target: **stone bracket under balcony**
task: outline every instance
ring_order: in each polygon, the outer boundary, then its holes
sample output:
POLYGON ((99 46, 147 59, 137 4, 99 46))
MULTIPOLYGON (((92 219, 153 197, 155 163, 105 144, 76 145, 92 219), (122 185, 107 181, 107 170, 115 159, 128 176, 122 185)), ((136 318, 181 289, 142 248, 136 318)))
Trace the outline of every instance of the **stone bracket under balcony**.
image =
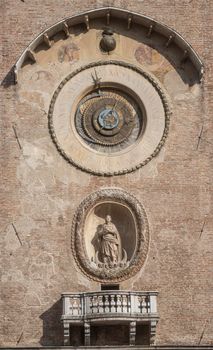
MULTIPOLYGON (((63 309, 63 313, 61 319, 64 330, 64 345, 73 345, 71 341, 71 326, 78 325, 83 326, 84 340, 84 346, 95 345, 91 343, 91 327, 97 325, 101 326, 114 325, 128 325, 128 339, 129 345, 135 346, 137 334, 137 326, 145 324, 149 326, 149 344, 154 344, 157 323, 159 318, 157 311, 157 292, 140 292, 112 290, 106 290, 108 291, 77 293, 62 293, 63 309)), ((109 344, 101 344, 105 346, 109 344)))

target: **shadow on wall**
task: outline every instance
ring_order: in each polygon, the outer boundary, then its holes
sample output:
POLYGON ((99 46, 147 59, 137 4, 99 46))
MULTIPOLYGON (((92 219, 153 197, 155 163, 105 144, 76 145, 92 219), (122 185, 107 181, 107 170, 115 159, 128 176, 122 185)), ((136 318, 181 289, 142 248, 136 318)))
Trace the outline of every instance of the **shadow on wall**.
POLYGON ((15 84, 15 80, 14 67, 12 67, 5 77, 3 79, 0 85, 4 87, 5 88, 7 88, 14 85, 15 84))
POLYGON ((43 322, 43 335, 40 340, 40 344, 43 346, 47 345, 50 346, 56 346, 63 345, 63 328, 60 320, 62 313, 62 300, 60 299, 54 304, 46 311, 42 314, 40 316, 43 322))

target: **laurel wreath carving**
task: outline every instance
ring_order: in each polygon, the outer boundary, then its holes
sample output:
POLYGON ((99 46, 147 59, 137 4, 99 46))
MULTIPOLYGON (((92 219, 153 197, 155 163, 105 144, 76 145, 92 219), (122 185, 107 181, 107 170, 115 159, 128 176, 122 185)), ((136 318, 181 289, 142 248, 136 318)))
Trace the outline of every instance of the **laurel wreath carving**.
POLYGON ((132 195, 122 189, 114 188, 105 188, 91 194, 83 200, 77 209, 73 219, 71 234, 71 242, 72 252, 76 262, 81 271, 90 279, 100 282, 119 282, 127 279, 136 274, 140 270, 144 263, 148 252, 149 242, 149 229, 147 215, 141 203, 132 195), (85 222, 87 215, 92 208, 106 200, 113 203, 123 204, 131 210, 134 216, 136 224, 136 248, 128 266, 128 267, 117 270, 94 268, 89 259, 86 251, 85 242, 85 222))

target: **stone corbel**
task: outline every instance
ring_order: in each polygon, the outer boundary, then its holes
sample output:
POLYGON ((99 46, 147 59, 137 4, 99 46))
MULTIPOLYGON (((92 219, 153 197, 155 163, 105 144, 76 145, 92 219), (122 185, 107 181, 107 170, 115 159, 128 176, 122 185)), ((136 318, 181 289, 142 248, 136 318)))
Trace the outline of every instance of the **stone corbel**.
POLYGON ((108 26, 110 23, 110 12, 108 11, 106 15, 107 22, 106 20, 108 26))
POLYGON ((181 64, 181 65, 186 62, 187 58, 188 60, 189 53, 188 55, 188 50, 185 49, 183 52, 183 54, 180 62, 181 64))
POLYGON ((87 30, 87 32, 90 28, 89 21, 89 17, 90 16, 86 15, 83 17, 85 18, 85 22, 87 30))
POLYGON ((130 30, 132 26, 132 15, 128 15, 127 22, 127 29, 130 30))
POLYGON ((32 61, 34 64, 36 61, 36 60, 34 52, 32 50, 28 50, 26 53, 26 57, 32 61))
POLYGON ((135 345, 136 335, 136 323, 135 321, 131 321, 129 325, 129 344, 130 346, 134 346, 135 345))
POLYGON ((90 346, 90 322, 86 322, 85 320, 84 325, 84 345, 86 346, 90 346))
POLYGON ((43 36, 43 40, 44 42, 48 47, 49 49, 51 46, 51 42, 47 33, 46 32, 43 36))
POLYGON ((169 46, 173 41, 175 37, 174 35, 170 35, 168 38, 168 39, 165 44, 165 47, 168 48, 169 46))
POLYGON ((149 26, 146 36, 149 38, 151 37, 154 27, 154 23, 151 23, 149 26))
POLYGON ((14 73, 14 83, 17 84, 18 80, 18 71, 16 66, 15 65, 13 69, 14 73))
POLYGON ((70 36, 68 24, 65 22, 63 22, 62 28, 67 38, 70 36))
POLYGON ((154 345, 155 343, 156 330, 157 322, 156 320, 151 320, 150 323, 150 345, 154 345))
POLYGON ((64 346, 66 346, 70 345, 70 324, 67 322, 63 322, 63 326, 64 342, 64 346))

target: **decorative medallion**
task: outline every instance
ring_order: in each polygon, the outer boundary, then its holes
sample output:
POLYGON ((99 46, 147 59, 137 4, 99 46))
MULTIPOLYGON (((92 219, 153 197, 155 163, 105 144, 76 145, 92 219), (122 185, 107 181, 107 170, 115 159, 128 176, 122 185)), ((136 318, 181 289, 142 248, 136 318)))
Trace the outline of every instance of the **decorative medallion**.
POLYGON ((144 165, 157 155, 165 141, 168 133, 170 111, 165 93, 157 81, 148 73, 135 66, 124 62, 110 61, 102 61, 89 64, 76 70, 63 80, 53 95, 49 110, 49 127, 52 138, 60 153, 71 163, 83 170, 93 174, 109 176, 124 174, 135 170, 144 165))
POLYGON ((81 270, 90 278, 100 282, 118 282, 129 278, 138 272, 141 268, 147 256, 149 241, 149 233, 147 217, 142 205, 135 197, 120 189, 114 188, 103 189, 90 195, 81 203, 76 212, 73 220, 72 231, 72 251, 76 261, 81 270))

